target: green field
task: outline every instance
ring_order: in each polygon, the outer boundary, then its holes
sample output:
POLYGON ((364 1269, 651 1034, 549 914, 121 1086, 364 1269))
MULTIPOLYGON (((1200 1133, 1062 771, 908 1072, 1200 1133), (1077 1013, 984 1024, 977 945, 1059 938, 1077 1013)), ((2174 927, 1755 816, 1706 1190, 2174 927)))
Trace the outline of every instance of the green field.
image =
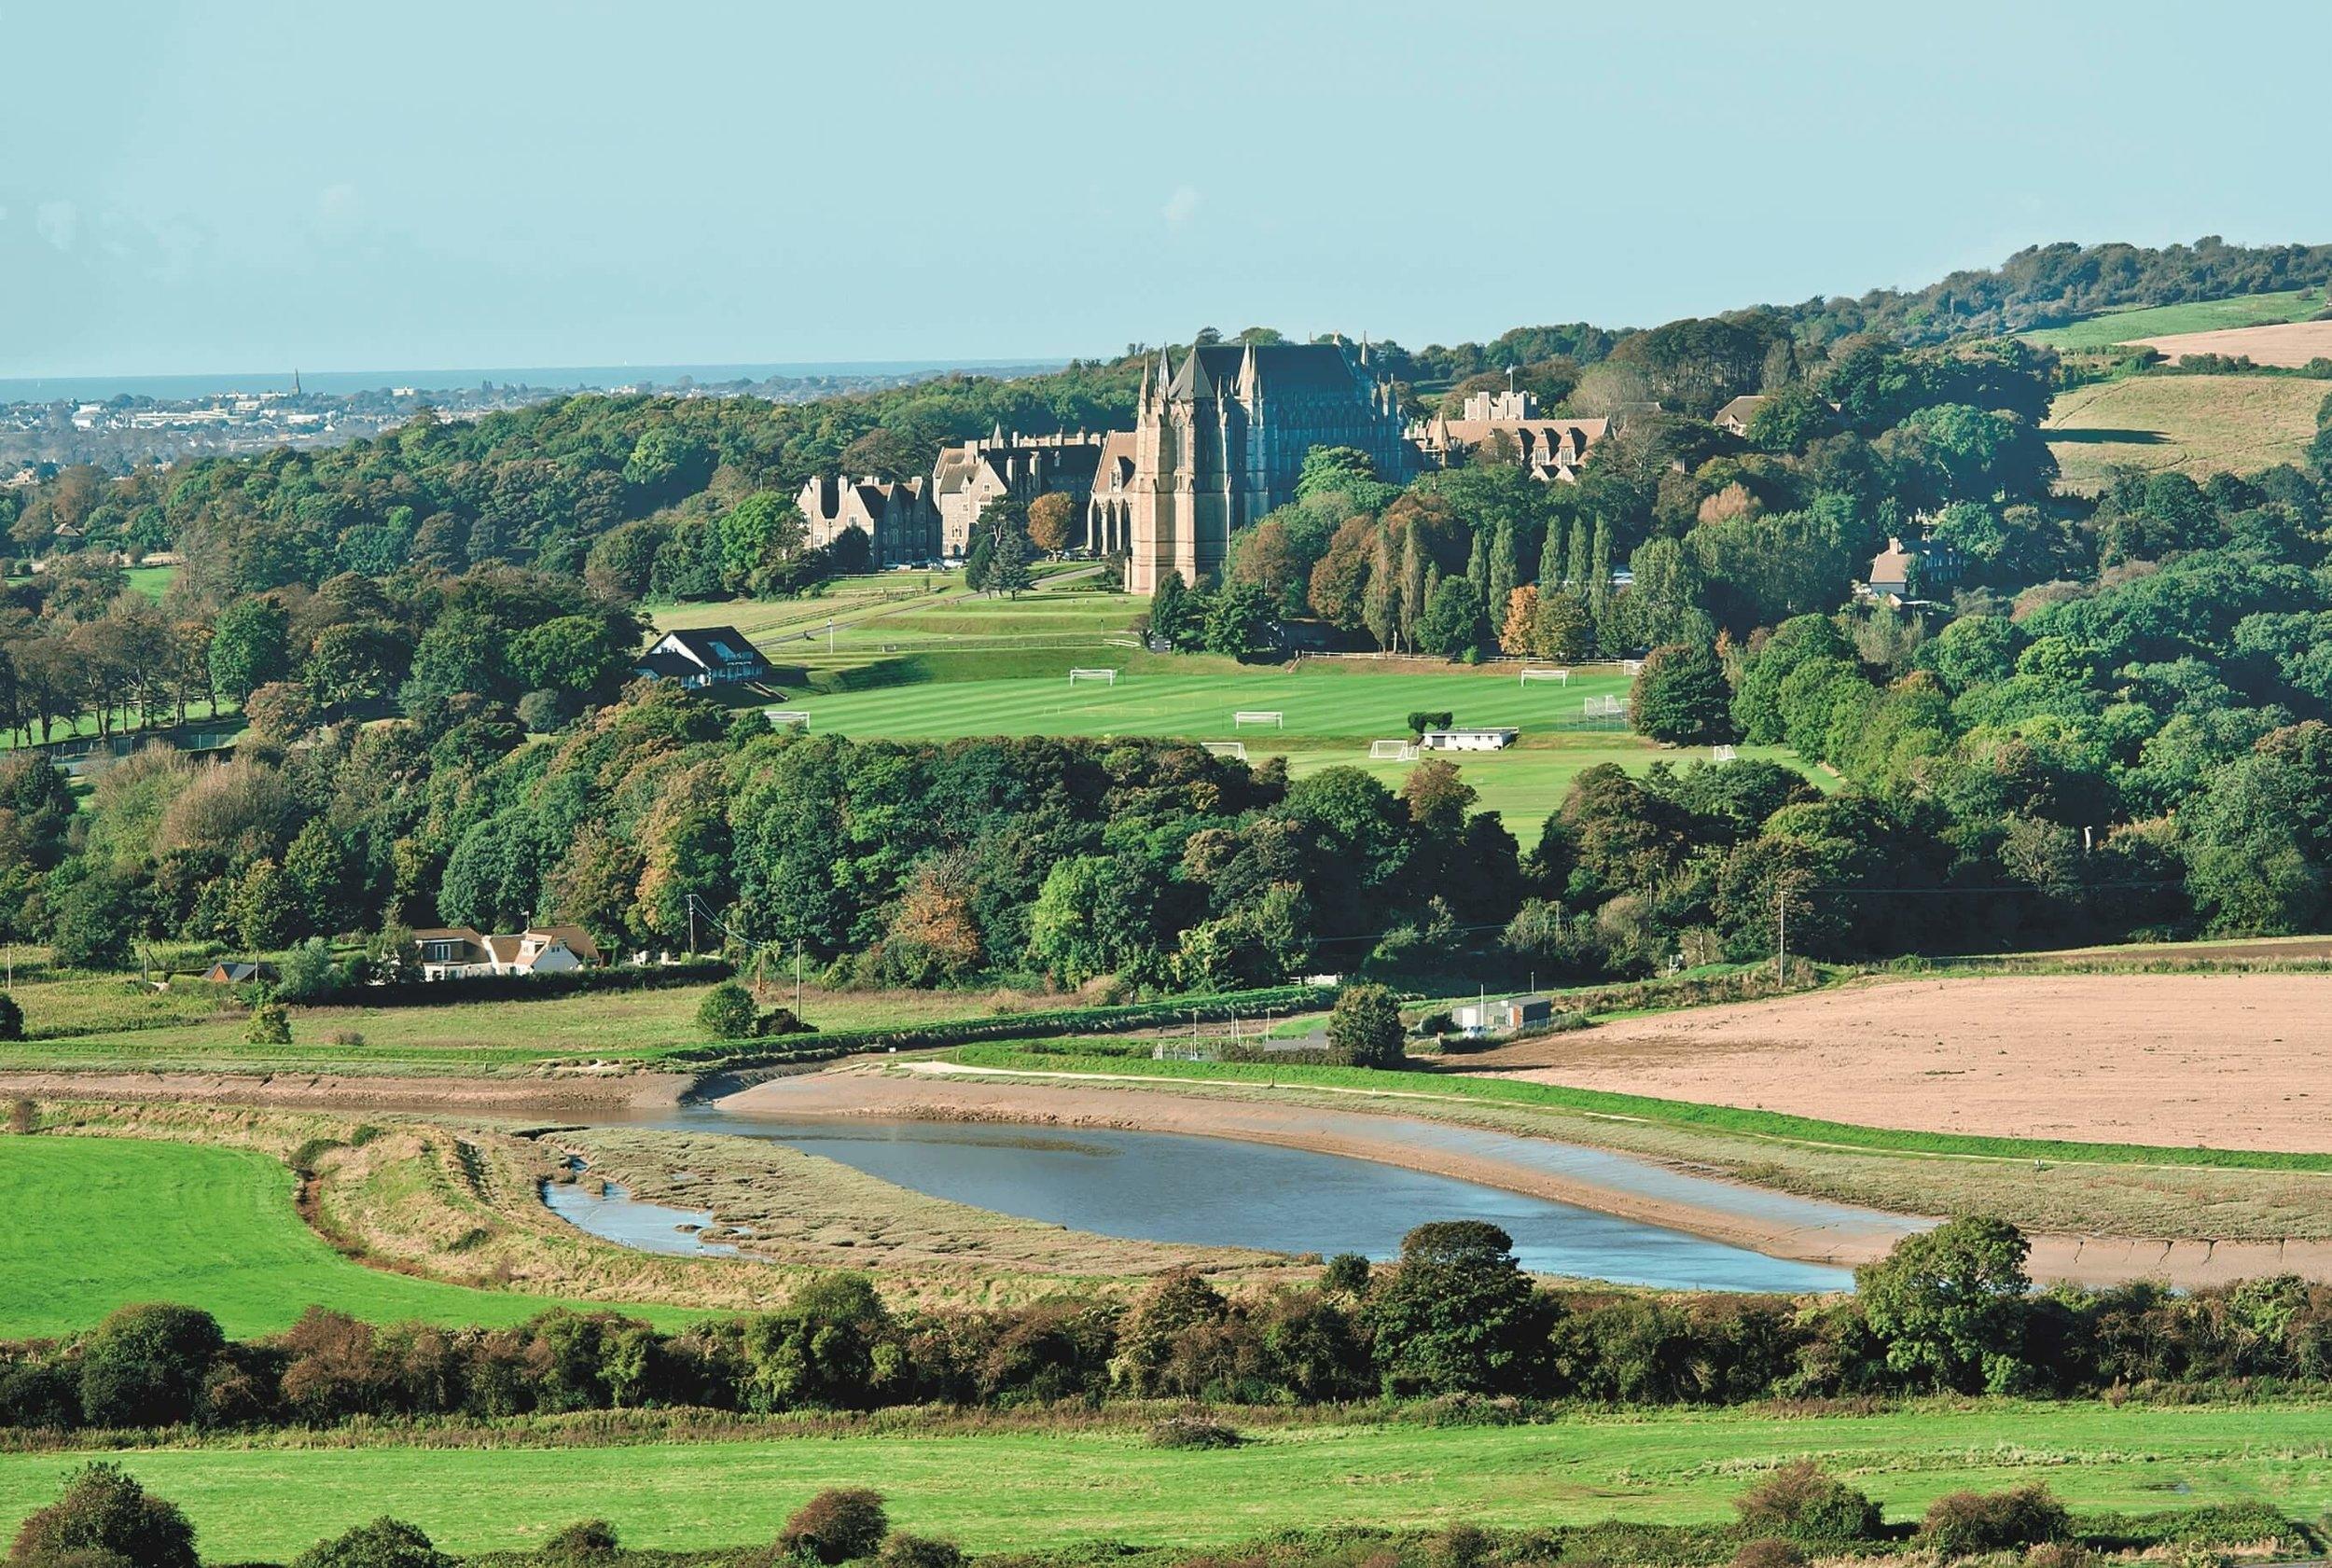
POLYGON ((2190 332, 2227 329, 2306 320, 2325 307, 2325 296, 2321 287, 2258 294, 2223 299, 2107 312, 2061 326, 2021 334, 2029 340, 2061 350, 2102 349, 2147 338, 2190 332))
MULTIPOLYGON (((0 1228, 0 1339, 65 1334, 87 1327, 121 1304, 164 1300, 199 1306, 215 1315, 231 1337, 282 1330, 312 1303, 374 1320, 501 1325, 521 1322, 560 1302, 544 1297, 460 1287, 373 1270, 341 1257, 300 1220, 293 1205, 293 1176, 280 1160, 252 1150, 123 1138, 0 1136, 0 1212, 15 1217, 0 1228)), ((669 1324, 697 1314, 646 1307, 636 1314, 669 1324)))
MULTIPOLYGON (((2321 1407, 2124 1408, 2006 1404, 1919 1407, 1867 1416, 1784 1417, 1742 1411, 1569 1417, 1551 1424, 1505 1427, 1298 1426, 1265 1431, 1236 1450, 1152 1450, 1136 1432, 1055 1431, 801 1437, 595 1448, 195 1449, 107 1454, 191 1515, 206 1561, 285 1560, 315 1540, 386 1512, 420 1524, 441 1547, 463 1553, 537 1545, 551 1529, 584 1517, 605 1517, 632 1547, 693 1548, 762 1542, 817 1488, 872 1485, 885 1494, 895 1529, 952 1536, 972 1551, 1059 1548, 1104 1538, 1145 1545, 1224 1546, 1278 1530, 1332 1525, 1520 1527, 1618 1519, 1675 1523, 1729 1521, 1731 1501, 1770 1464, 1813 1455, 1881 1500, 1891 1519, 1911 1518, 1943 1492, 2043 1480, 2075 1509, 2154 1509, 2262 1499, 2302 1518, 2332 1506, 2332 1412, 2321 1407)), ((0 1531, 51 1497, 73 1456, 40 1452, 0 1455, 0 1531)))
POLYGON ((2220 472, 2251 473, 2283 463, 2302 461, 2316 430, 2316 412, 2325 396, 2325 383, 2285 375, 2145 375, 2075 388, 2055 397, 2043 432, 2060 465, 2061 488, 2084 493, 2102 488, 2115 467, 2182 472, 2200 481, 2220 472))

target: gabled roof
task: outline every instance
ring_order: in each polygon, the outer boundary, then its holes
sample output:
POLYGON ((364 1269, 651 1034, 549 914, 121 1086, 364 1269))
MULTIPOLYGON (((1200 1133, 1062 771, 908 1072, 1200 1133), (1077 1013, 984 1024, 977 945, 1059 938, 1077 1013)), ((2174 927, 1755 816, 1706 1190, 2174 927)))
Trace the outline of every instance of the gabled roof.
POLYGON ((700 673, 701 668, 695 661, 676 653, 651 651, 636 657, 632 667, 635 673, 668 679, 683 679, 700 673))
POLYGON ((732 626, 714 626, 678 630, 667 632, 650 652, 679 652, 708 670, 743 661, 757 664, 764 662, 755 645, 732 626))
POLYGON ((1716 411, 1713 418, 1713 423, 1723 423, 1729 420, 1746 424, 1769 399, 1767 395, 1742 395, 1733 398, 1716 411))
POLYGON ((1256 391, 1264 397, 1279 392, 1349 392, 1362 377, 1340 344, 1254 344, 1231 343, 1195 348, 1174 370, 1166 394, 1170 399, 1183 401, 1216 396, 1223 386, 1239 382, 1251 353, 1256 391))

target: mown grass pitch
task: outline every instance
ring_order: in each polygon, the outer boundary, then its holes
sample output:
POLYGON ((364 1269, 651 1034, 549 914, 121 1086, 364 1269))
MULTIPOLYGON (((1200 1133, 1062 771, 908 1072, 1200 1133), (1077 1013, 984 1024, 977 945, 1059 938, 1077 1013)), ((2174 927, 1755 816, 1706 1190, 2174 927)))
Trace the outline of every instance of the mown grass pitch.
MULTIPOLYGON (((1290 667, 1184 670, 1172 660, 1140 660, 1110 685, 1068 682, 1064 676, 1024 676, 905 685, 810 697, 791 706, 809 715, 813 730, 857 738, 950 739, 986 735, 1159 736, 1275 744, 1282 741, 1344 740, 1364 758, 1368 740, 1406 737, 1410 712, 1450 711, 1460 727, 1517 727, 1526 743, 1562 729, 1585 730, 1584 703, 1588 697, 1624 696, 1631 681, 1616 665, 1580 667, 1568 685, 1520 682, 1511 669, 1409 673, 1311 660, 1290 667), (1233 715, 1241 711, 1278 711, 1285 715, 1283 728, 1237 727, 1233 715)), ((1613 742, 1630 742, 1623 728, 1603 730, 1613 742)))
MULTIPOLYGON (((2006 1403, 1922 1405, 1873 1415, 1786 1417, 1741 1410, 1572 1417, 1547 1425, 1450 1428, 1417 1425, 1297 1426, 1253 1431, 1250 1444, 1229 1450, 1150 1450, 1139 1430, 1024 1430, 947 1436, 909 1433, 599 1447, 187 1449, 107 1453, 152 1490, 187 1508, 206 1561, 285 1561, 318 1539, 385 1513, 420 1524, 440 1547, 462 1553, 537 1547, 553 1529, 582 1518, 608 1519, 628 1547, 686 1549, 767 1543, 789 1512, 825 1486, 871 1486, 884 1493, 895 1529, 951 1537, 974 1552, 1058 1549, 1100 1539, 1199 1547, 1226 1546, 1278 1530, 1348 1524, 1412 1529, 1462 1521, 1506 1529, 1617 1519, 1675 1523, 1728 1522, 1732 1500, 1772 1464, 1811 1456, 1881 1500, 1890 1519, 1913 1519, 1940 1493, 2043 1480, 2075 1510, 2151 1510, 2262 1499, 2302 1518, 2332 1505, 2331 1409, 2293 1405, 2172 1408, 2006 1403)), ((76 1455, 36 1452, 0 1454, 0 1531, 51 1499, 76 1455)))
MULTIPOLYGON (((165 1300, 201 1307, 215 1315, 231 1337, 285 1329, 312 1304, 382 1322, 419 1319, 447 1325, 520 1323, 562 1303, 549 1297, 462 1287, 369 1269, 340 1256, 302 1222, 293 1205, 293 1176, 281 1161, 254 1150, 129 1138, 0 1134, 0 1339, 62 1335, 86 1329, 117 1306, 165 1300)), ((668 1324, 701 1314, 653 1307, 624 1310, 668 1324)))

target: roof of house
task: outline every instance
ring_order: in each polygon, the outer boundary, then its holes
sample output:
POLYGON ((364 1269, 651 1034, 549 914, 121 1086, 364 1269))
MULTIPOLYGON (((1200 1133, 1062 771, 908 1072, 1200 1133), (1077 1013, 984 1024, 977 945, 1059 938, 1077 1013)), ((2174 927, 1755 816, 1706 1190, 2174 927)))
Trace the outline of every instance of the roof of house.
POLYGON ((668 631, 651 650, 650 654, 676 651, 708 669, 734 663, 765 663, 755 645, 732 626, 711 626, 668 631))
POLYGON ((1715 423, 1726 423, 1728 420, 1746 424, 1769 399, 1768 395, 1742 395, 1733 398, 1717 410, 1713 419, 1715 423))
POLYGON ((1871 583, 1906 581, 1910 565, 1920 559, 1921 552, 1914 547, 1907 547, 1901 539, 1890 537, 1888 548, 1871 559, 1866 579, 1871 583))
POLYGON ((261 962, 220 960, 205 975, 219 977, 229 983, 239 983, 243 981, 268 978, 272 972, 272 965, 261 962))
POLYGON ((1224 385, 1237 386, 1242 375, 1247 355, 1252 352, 1257 391, 1265 395, 1282 392, 1351 392, 1362 375, 1340 344, 1256 344, 1227 343, 1200 347, 1190 351, 1173 371, 1166 395, 1174 401, 1215 396, 1224 385))
POLYGON ((547 944, 553 941, 562 943, 588 964, 598 964, 602 958, 601 951, 588 933, 578 925, 567 923, 528 927, 521 935, 522 938, 547 944))
POLYGON ((700 665, 681 654, 650 651, 636 657, 632 666, 635 673, 673 679, 683 679, 699 673, 700 665))

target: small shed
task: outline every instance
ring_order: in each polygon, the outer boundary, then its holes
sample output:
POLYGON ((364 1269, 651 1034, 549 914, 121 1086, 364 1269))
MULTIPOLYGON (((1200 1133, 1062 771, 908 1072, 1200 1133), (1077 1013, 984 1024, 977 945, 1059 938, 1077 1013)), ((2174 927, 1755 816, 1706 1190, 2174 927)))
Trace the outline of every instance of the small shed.
POLYGON ((1427 751, 1492 751, 1505 749, 1513 744, 1519 735, 1519 729, 1512 728, 1453 728, 1424 730, 1421 738, 1421 745, 1427 751))
POLYGON ((1553 1015, 1551 1000, 1542 995, 1529 995, 1480 1001, 1451 1009, 1451 1021, 1461 1035, 1469 1038, 1510 1034, 1534 1024, 1549 1021, 1553 1015))
POLYGON ((261 982, 271 983, 277 978, 274 965, 266 962, 221 960, 214 964, 203 975, 204 980, 215 984, 239 985, 261 982))

